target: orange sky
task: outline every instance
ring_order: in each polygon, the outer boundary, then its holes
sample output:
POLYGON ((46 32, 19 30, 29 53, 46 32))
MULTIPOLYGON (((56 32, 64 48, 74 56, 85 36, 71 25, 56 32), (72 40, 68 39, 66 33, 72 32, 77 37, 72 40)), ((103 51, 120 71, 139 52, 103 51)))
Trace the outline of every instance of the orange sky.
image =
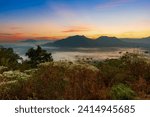
POLYGON ((149 4, 150 6, 150 1, 144 0, 143 1, 137 0, 107 0, 109 1, 101 0, 88 0, 87 2, 83 1, 69 1, 65 0, 59 1, 46 0, 42 1, 43 0, 32 1, 26 0, 21 3, 16 0, 9 4, 3 0, 4 4, 0 9, 0 40, 2 41, 7 40, 12 41, 24 39, 59 39, 74 35, 84 35, 91 38, 96 38, 100 36, 113 36, 121 38, 137 38, 146 37, 150 36, 150 15, 149 13, 150 9, 149 4), (32 7, 34 3, 35 7, 32 7))

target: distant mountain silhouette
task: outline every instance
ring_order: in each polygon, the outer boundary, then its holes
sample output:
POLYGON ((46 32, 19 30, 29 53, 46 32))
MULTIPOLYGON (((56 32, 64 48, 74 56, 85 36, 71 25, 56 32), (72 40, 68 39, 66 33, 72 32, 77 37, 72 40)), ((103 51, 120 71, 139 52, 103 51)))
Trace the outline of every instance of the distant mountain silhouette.
POLYGON ((90 47, 94 45, 92 45, 93 41, 93 40, 88 38, 84 36, 81 36, 77 35, 75 36, 71 36, 67 38, 60 40, 54 42, 53 44, 54 46, 67 47, 89 47, 90 45, 90 47))
POLYGON ((32 39, 26 39, 28 40, 24 40, 20 41, 20 42, 33 43, 38 42, 36 40, 32 39))
POLYGON ((50 40, 46 39, 48 40, 44 39, 39 39, 41 40, 37 39, 39 40, 33 39, 29 39, 20 41, 18 42, 21 42, 29 44, 27 43, 31 44, 42 45, 49 43, 53 43, 54 41, 55 40, 50 40))
POLYGON ((84 36, 77 35, 75 36, 71 36, 64 39, 59 40, 54 42, 55 43, 49 43, 45 44, 45 46, 49 46, 64 47, 117 47, 124 46, 128 46, 129 44, 123 41, 118 39, 115 37, 111 37, 103 36, 96 39, 91 39, 84 36))
POLYGON ((63 47, 69 48, 82 47, 88 47, 86 48, 95 47, 135 47, 150 48, 150 37, 143 38, 139 39, 121 38, 111 37, 106 36, 102 36, 96 39, 91 39, 86 37, 82 35, 83 36, 77 35, 73 36, 71 36, 64 39, 59 40, 49 43, 44 44, 44 46, 48 46, 63 47))
POLYGON ((136 43, 145 44, 150 44, 150 37, 145 37, 147 38, 142 38, 138 39, 134 38, 136 39, 130 39, 126 38, 122 39, 123 41, 128 42, 136 43))
POLYGON ((119 39, 115 37, 102 36, 98 38, 95 40, 96 45, 99 46, 105 46, 103 47, 109 46, 113 46, 111 47, 116 46, 118 46, 116 47, 121 46, 126 46, 124 45, 128 44, 119 39))

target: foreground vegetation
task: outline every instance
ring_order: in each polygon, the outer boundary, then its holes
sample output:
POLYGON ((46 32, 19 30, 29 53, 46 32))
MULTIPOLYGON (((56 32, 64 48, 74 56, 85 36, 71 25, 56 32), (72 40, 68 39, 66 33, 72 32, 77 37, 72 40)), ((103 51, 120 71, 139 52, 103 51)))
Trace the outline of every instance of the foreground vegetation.
MULTIPOLYGON (((38 46, 37 49, 30 49, 26 54, 30 59, 26 61, 18 62, 21 58, 14 53, 13 50, 8 50, 10 51, 9 56, 15 55, 16 59, 15 64, 10 60, 6 60, 6 58, 12 59, 9 57, 0 55, 0 99, 150 99, 150 60, 147 59, 140 55, 128 53, 117 59, 110 59, 102 61, 95 61, 91 60, 87 61, 79 61, 75 62, 63 61, 54 62, 50 53, 48 53, 38 46)), ((3 49, 1 49, 0 52, 4 54, 3 49)), ((4 49, 6 54, 8 49, 4 49)))

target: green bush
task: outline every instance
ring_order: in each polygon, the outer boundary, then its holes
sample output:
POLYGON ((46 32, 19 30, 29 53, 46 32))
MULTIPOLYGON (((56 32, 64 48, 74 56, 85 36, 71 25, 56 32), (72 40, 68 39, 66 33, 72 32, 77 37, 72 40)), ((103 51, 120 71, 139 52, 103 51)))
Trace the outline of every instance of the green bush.
POLYGON ((110 60, 106 60, 102 62, 101 63, 99 67, 98 67, 101 72, 101 77, 104 78, 100 80, 103 80, 106 86, 106 87, 110 87, 114 84, 117 83, 121 83, 125 82, 126 78, 127 79, 126 75, 126 71, 125 70, 122 66, 122 62, 120 60, 116 59, 108 59, 110 60))
POLYGON ((119 85, 115 85, 111 88, 110 95, 111 99, 120 100, 128 100, 135 99, 135 92, 129 87, 123 84, 117 84, 119 85))
POLYGON ((11 48, 0 48, 0 66, 2 66, 9 67, 7 68, 12 70, 17 69, 20 64, 19 65, 19 60, 23 60, 22 59, 18 54, 14 53, 13 49, 11 48))

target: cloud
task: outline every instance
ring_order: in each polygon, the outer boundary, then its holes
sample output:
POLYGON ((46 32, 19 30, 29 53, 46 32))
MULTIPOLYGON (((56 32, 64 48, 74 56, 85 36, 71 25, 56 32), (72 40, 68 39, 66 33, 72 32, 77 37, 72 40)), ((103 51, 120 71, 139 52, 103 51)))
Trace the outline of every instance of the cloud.
POLYGON ((91 27, 85 26, 72 26, 67 29, 62 31, 64 33, 69 33, 80 32, 84 32, 92 30, 91 29, 91 27))
POLYGON ((124 32, 116 35, 119 37, 123 37, 132 38, 138 38, 149 37, 150 35, 150 30, 143 30, 139 31, 134 31, 124 32))
POLYGON ((129 2, 134 1, 132 0, 109 0, 109 1, 102 4, 97 5, 97 8, 101 9, 106 8, 111 8, 120 6, 129 2))
POLYGON ((22 29, 22 27, 10 27, 11 30, 15 30, 22 29))
POLYGON ((9 36, 13 34, 7 33, 0 33, 0 36, 9 36))
POLYGON ((24 34, 25 33, 16 33, 14 34, 20 36, 24 34))
POLYGON ((24 33, 0 33, 0 40, 17 40, 25 38, 24 35, 24 33))
POLYGON ((64 36, 44 36, 42 37, 36 37, 33 39, 41 40, 45 39, 46 40, 56 40, 64 38, 64 36))
POLYGON ((36 36, 41 35, 37 33, 34 33, 31 35, 36 36))

